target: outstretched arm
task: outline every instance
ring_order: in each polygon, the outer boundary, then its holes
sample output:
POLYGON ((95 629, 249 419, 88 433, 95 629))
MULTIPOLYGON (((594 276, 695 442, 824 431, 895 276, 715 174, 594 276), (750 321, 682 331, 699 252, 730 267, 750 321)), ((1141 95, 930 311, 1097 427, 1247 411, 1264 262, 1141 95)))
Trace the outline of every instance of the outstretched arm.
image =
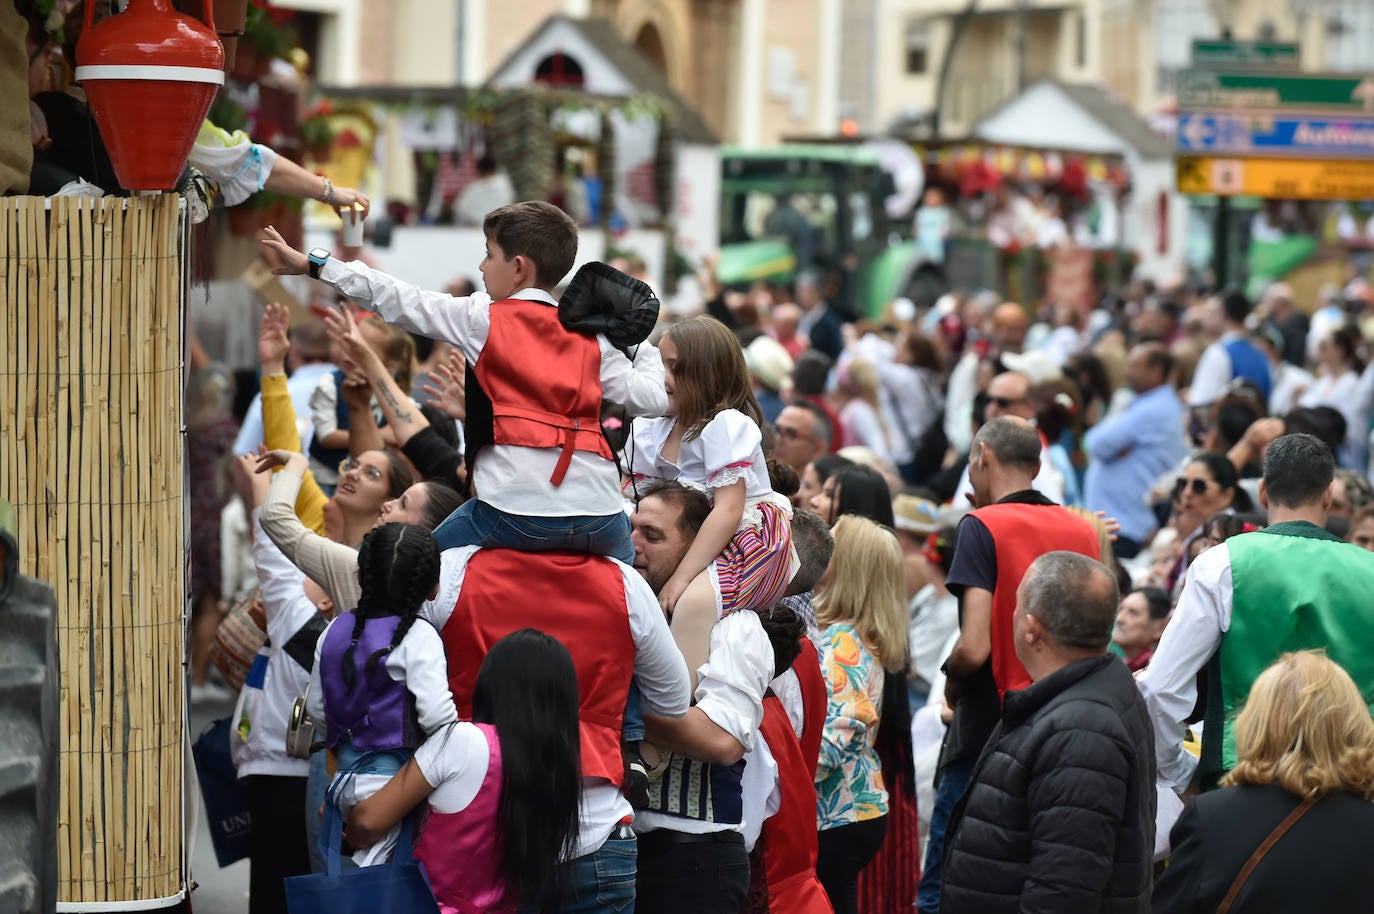
POLYGON ((413 757, 382 789, 357 805, 348 816, 345 833, 350 844, 356 847, 371 847, 435 790, 435 786, 428 783, 413 757))
POLYGON ((367 197, 356 189, 335 186, 325 178, 310 172, 283 156, 278 156, 264 184, 264 189, 289 196, 323 202, 338 211, 344 207, 358 205, 365 216, 371 206, 367 197))
POLYGON ((694 707, 682 718, 673 718, 644 713, 646 736, 651 743, 670 752, 707 763, 728 766, 737 762, 745 755, 745 747, 733 736, 716 724, 699 709, 694 707))
MULTIPOLYGON (((262 366, 261 390, 262 416, 264 431, 264 444, 267 448, 301 452, 302 448, 296 425, 296 416, 285 375, 285 357, 289 347, 287 332, 289 312, 286 306, 273 302, 267 306, 260 326, 259 353, 262 366)), ((301 490, 295 506, 296 513, 308 528, 320 534, 324 531, 323 509, 326 497, 310 473, 303 476, 301 490)))
POLYGON ((331 311, 326 313, 324 319, 329 328, 330 335, 340 346, 347 360, 356 364, 375 394, 389 427, 393 429, 397 445, 403 446, 417 432, 429 426, 429 422, 400 387, 375 351, 363 338, 352 316, 345 311, 331 311))
MULTIPOLYGON (((355 261, 346 263, 330 258, 321 269, 319 279, 363 307, 380 315, 388 322, 412 332, 453 343, 472 364, 476 362, 490 329, 489 297, 481 293, 459 298, 440 292, 428 291, 355 261)), ((262 242, 262 254, 277 275, 301 275, 308 272, 309 260, 305 253, 291 247, 274 228, 268 227, 262 242)))

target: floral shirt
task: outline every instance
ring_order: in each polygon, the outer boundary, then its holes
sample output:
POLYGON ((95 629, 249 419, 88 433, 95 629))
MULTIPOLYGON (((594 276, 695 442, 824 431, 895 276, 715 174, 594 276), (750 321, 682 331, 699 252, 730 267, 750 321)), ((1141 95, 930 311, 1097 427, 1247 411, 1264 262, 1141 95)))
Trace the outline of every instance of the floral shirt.
POLYGON ((865 645, 851 623, 836 623, 823 628, 821 661, 829 695, 816 778, 818 805, 818 829, 824 830, 884 816, 888 810, 888 796, 881 773, 881 766, 874 744, 881 713, 884 671, 876 655, 865 645))

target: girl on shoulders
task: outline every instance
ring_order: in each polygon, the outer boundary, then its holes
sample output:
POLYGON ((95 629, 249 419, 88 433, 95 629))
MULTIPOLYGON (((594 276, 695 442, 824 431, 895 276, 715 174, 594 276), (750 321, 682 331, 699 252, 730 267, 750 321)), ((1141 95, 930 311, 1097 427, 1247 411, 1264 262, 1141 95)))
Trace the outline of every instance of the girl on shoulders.
POLYGON ((710 631, 719 617, 736 610, 768 608, 781 598, 798 564, 791 540, 789 500, 772 490, 762 447, 762 416, 738 340, 724 324, 708 316, 696 316, 672 325, 658 343, 665 369, 668 409, 663 418, 637 423, 630 446, 628 496, 653 479, 676 480, 704 490, 712 500, 712 510, 678 568, 659 592, 661 605, 671 617, 674 635, 695 681, 695 671, 706 660, 710 631))

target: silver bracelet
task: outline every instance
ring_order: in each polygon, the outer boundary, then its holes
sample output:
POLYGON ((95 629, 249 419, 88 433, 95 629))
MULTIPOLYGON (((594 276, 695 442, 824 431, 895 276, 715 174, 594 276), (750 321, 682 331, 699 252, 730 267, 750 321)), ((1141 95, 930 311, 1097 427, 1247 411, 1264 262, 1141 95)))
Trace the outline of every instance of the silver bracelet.
POLYGON ((334 187, 331 180, 327 177, 322 176, 324 183, 324 190, 321 198, 321 202, 331 206, 334 201, 334 187))

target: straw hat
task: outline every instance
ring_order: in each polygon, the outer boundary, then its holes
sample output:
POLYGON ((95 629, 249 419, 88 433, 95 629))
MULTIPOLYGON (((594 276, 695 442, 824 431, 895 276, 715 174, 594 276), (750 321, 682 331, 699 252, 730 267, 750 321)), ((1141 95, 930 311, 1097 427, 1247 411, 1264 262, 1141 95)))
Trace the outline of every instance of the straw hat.
POLYGON ((759 383, 773 391, 778 391, 782 383, 792 372, 794 365, 793 359, 779 342, 767 335, 759 335, 744 350, 746 364, 759 383))

